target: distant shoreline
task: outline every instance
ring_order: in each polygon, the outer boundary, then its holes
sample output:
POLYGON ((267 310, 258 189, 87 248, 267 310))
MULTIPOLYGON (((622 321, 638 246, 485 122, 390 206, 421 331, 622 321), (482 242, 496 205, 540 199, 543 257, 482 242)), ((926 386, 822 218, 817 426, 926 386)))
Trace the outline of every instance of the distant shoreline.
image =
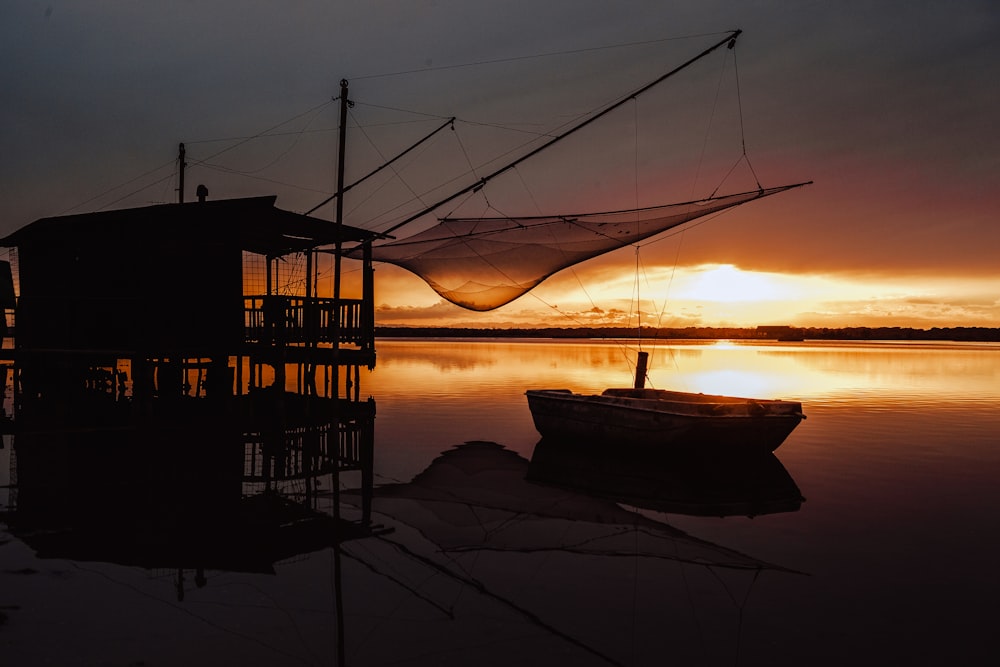
POLYGON ((663 328, 643 327, 638 333, 635 329, 614 327, 596 328, 472 328, 450 327, 404 327, 376 326, 376 337, 505 338, 561 338, 565 339, 620 338, 712 340, 726 339, 735 340, 853 340, 992 342, 1000 342, 1000 328, 974 327, 951 327, 924 329, 897 327, 855 327, 833 328, 799 327, 764 327, 742 328, 712 327, 663 328))

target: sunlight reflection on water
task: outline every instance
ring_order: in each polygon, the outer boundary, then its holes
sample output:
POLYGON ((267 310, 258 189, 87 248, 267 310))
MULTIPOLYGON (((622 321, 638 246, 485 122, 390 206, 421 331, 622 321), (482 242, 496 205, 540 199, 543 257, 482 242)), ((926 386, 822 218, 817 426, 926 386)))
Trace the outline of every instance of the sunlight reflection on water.
MULTIPOLYGON (((648 386, 709 393, 835 401, 856 400, 859 405, 871 405, 873 398, 880 402, 976 402, 1000 400, 1000 345, 920 345, 888 343, 802 343, 668 342, 643 343, 642 348, 650 353, 648 386)), ((411 341, 388 339, 379 342, 379 365, 393 375, 395 387, 418 387, 435 395, 456 397, 530 388, 564 388, 586 392, 598 392, 609 386, 632 386, 636 342, 606 341, 411 341)), ((393 388, 380 385, 378 368, 371 376, 381 395, 394 393, 393 388)))
MULTIPOLYGON (((996 425, 996 405, 1000 403, 1000 345, 977 345, 809 342, 802 343, 686 341, 643 342, 642 348, 650 353, 648 386, 697 392, 801 400, 807 417, 778 452, 801 450, 802 456, 843 457, 888 433, 891 437, 893 456, 904 456, 905 442, 940 428, 984 434, 996 425), (887 415, 889 419, 866 420, 865 415, 887 415)), ((395 478, 417 473, 400 465, 472 438, 493 439, 528 457, 538 439, 523 394, 528 388, 563 388, 595 394, 610 386, 630 386, 637 347, 634 341, 589 340, 424 340, 380 339, 378 368, 362 379, 362 387, 378 401, 376 432, 378 458, 391 467, 395 478)))

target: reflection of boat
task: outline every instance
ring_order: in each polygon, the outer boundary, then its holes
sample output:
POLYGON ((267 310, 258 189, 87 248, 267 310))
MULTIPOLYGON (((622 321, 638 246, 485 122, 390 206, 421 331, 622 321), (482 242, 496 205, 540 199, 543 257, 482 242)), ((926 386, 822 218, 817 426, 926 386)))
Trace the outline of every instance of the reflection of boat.
POLYGON ((616 446, 590 446, 543 439, 536 445, 527 474, 527 480, 586 493, 634 507, 669 513, 703 516, 746 516, 797 511, 803 501, 799 488, 777 458, 769 452, 746 452, 741 456, 713 456, 711 452, 693 451, 681 454, 639 453, 631 452, 626 456, 618 455, 616 446))
POLYGON ((779 446, 804 417, 800 402, 756 399, 639 388, 606 389, 601 395, 584 395, 565 390, 527 390, 526 394, 535 427, 544 438, 627 443, 631 446, 681 448, 715 446, 772 451, 779 446))
POLYGON ((469 442, 442 453, 433 463, 410 482, 378 486, 374 491, 373 512, 403 521, 435 543, 441 552, 454 554, 473 551, 543 552, 560 551, 599 556, 615 556, 624 553, 743 569, 785 569, 717 544, 694 537, 663 522, 637 514, 586 487, 571 489, 534 483, 531 478, 539 473, 539 465, 494 442, 469 442))

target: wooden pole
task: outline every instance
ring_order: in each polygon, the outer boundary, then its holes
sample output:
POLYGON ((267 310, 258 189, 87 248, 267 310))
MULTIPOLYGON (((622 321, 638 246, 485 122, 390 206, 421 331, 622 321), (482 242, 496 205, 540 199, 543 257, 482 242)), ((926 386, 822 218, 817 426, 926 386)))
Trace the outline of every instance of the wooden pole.
POLYGON ((648 352, 640 351, 638 354, 634 386, 635 389, 643 389, 645 384, 645 379, 647 371, 648 359, 648 352))
POLYGON ((178 202, 183 204, 184 202, 185 173, 186 163, 186 151, 184 143, 179 143, 178 164, 179 179, 178 184, 178 202))
POLYGON ((340 83, 340 112, 338 157, 336 214, 337 236, 335 242, 334 264, 333 313, 331 327, 333 354, 335 398, 339 398, 339 378, 340 316, 342 245, 341 234, 343 223, 343 201, 346 130, 348 104, 348 82, 345 78, 340 83))
MULTIPOLYGON (((340 393, 339 382, 340 312, 342 232, 346 128, 348 104, 348 81, 344 78, 340 82, 340 113, 336 213, 337 237, 335 243, 333 301, 333 321, 331 325, 333 339, 334 403, 332 432, 334 436, 335 460, 333 475, 333 509, 335 522, 339 531, 341 517, 339 484, 340 480, 340 440, 341 436, 339 402, 340 393)), ((340 548, 340 534, 334 536, 334 571, 336 595, 336 622, 338 658, 337 664, 341 666, 345 665, 345 624, 341 584, 342 580, 342 570, 340 548)))

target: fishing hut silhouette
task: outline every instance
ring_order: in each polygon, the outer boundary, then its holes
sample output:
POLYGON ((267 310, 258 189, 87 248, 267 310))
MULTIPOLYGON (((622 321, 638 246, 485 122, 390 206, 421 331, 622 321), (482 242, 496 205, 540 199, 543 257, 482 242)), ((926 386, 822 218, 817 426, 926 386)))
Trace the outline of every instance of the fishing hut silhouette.
POLYGON ((128 545, 125 560, 167 562, 223 568, 227 558, 245 557, 249 543, 270 542, 266 561, 291 549, 361 536, 370 522, 370 501, 350 523, 339 512, 340 473, 359 472, 365 498, 372 497, 375 401, 360 394, 361 367, 375 367, 373 272, 370 249, 375 233, 275 208, 275 196, 208 201, 202 185, 197 201, 38 219, 0 240, 9 251, 5 308, 3 363, 6 406, 2 428, 12 446, 9 524, 21 531, 67 529, 69 537, 54 552, 100 552, 115 540, 128 545), (359 271, 352 271, 353 284, 342 286, 340 253, 344 245, 364 249, 359 271), (316 263, 322 255, 335 266, 334 285, 328 296, 318 295, 316 263), (316 520, 320 536, 302 533, 306 518, 316 520), (73 535, 88 534, 85 545, 73 541, 73 535), (182 544, 195 544, 194 556, 182 544))

